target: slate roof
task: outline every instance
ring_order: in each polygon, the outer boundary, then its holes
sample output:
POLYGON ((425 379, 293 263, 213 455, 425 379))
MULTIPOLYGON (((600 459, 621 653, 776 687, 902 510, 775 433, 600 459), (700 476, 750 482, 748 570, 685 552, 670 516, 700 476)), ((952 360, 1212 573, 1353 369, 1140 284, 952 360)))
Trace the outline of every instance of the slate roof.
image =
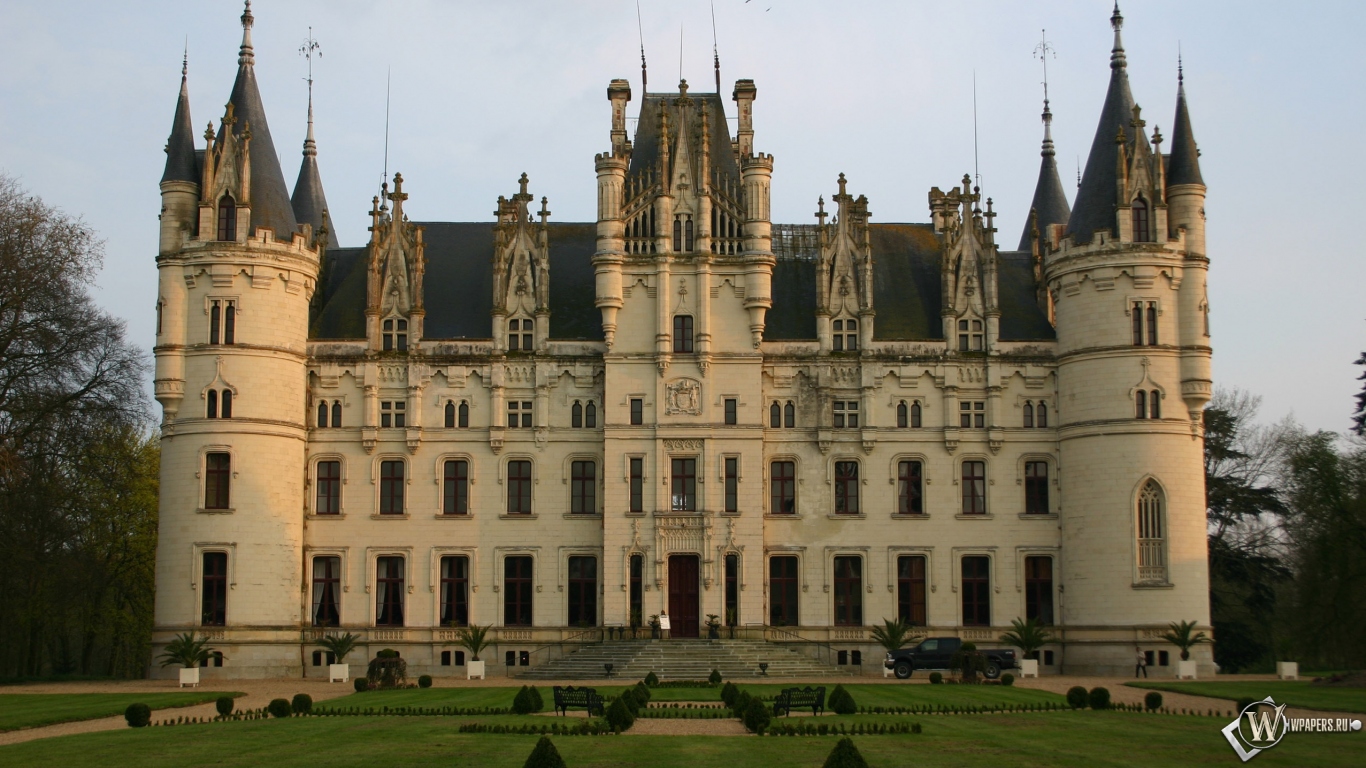
MULTIPOLYGON (((1037 226, 1041 235, 1047 232, 1047 226, 1055 224, 1067 224, 1070 217, 1070 209, 1064 188, 1061 182, 1056 162, 1054 146, 1050 136, 1046 129, 1039 175, 1030 208, 1037 213, 1037 226)), ((1033 223, 1027 217, 1018 247, 1019 251, 1030 251, 1032 244, 1031 230, 1033 223)), ((1051 115, 1045 106, 1045 121, 1051 120, 1051 115)))
POLYGON ((1166 182, 1168 186, 1184 184, 1204 184, 1199 165, 1199 155, 1192 128, 1182 79, 1179 83, 1176 111, 1173 126, 1171 151, 1167 167, 1166 182))
POLYGON ((178 181, 201 182, 201 168, 195 148, 187 83, 187 72, 183 68, 181 86, 173 120, 173 125, 166 147, 167 159, 161 182, 178 181))
MULTIPOLYGON (((323 212, 329 211, 316 158, 317 153, 313 130, 312 107, 310 102, 308 126, 303 152, 303 157, 291 201, 291 207, 297 223, 311 225, 315 233, 320 229, 323 223, 323 212)), ((334 225, 329 227, 327 247, 330 249, 339 247, 334 225)))
MULTIPOLYGON (((233 133, 240 136, 248 126, 251 132, 250 153, 251 186, 250 191, 251 215, 250 232, 254 233, 259 226, 273 228, 277 239, 287 241, 297 229, 295 217, 277 153, 272 139, 250 56, 239 57, 239 68, 229 101, 234 105, 236 120, 233 133)), ((221 125, 218 139, 223 138, 221 125)), ((250 48, 243 48, 246 53, 250 54, 250 48)))
MULTIPOLYGON (((679 93, 647 93, 641 104, 628 174, 634 176, 648 169, 656 169, 660 157, 659 137, 659 116, 662 109, 669 112, 670 157, 676 156, 675 145, 680 125, 679 108, 672 104, 679 97, 679 93)), ((701 108, 704 102, 709 107, 710 159, 712 170, 721 175, 731 177, 738 183, 740 176, 731 142, 723 99, 719 93, 688 93, 689 98, 694 100, 692 129, 700 130, 701 108)))
MULTIPOLYGON (((1111 59, 1112 72, 1105 100, 1074 207, 1069 218, 1067 234, 1079 243, 1089 243, 1095 230, 1117 231, 1116 209, 1118 148, 1116 138, 1120 130, 1131 140, 1134 101, 1127 76, 1126 59, 1117 24, 1111 59)), ((1117 11, 1115 18, 1122 24, 1117 11)))

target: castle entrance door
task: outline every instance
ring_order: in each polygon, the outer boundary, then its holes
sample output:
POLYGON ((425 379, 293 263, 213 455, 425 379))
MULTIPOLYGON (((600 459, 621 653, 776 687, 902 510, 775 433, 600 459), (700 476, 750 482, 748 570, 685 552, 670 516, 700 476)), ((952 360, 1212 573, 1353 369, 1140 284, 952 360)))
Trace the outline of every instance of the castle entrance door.
POLYGON ((668 611, 671 623, 671 638, 699 638, 699 559, 697 555, 670 555, 668 562, 668 611))

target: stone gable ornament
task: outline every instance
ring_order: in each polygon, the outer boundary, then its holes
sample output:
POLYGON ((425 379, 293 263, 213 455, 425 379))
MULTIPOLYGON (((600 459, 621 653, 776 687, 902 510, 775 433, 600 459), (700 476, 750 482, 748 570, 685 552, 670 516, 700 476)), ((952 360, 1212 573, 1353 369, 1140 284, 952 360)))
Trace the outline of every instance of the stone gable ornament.
POLYGON ((698 381, 688 378, 680 378, 666 384, 666 415, 684 414, 691 415, 701 415, 701 387, 698 381))

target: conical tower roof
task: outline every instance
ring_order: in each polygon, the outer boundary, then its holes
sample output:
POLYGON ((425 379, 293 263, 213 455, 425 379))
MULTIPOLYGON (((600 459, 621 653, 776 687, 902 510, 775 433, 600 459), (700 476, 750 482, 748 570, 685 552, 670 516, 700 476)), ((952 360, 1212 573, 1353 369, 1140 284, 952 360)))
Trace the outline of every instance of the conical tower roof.
POLYGON ((1169 187, 1184 184, 1204 184, 1199 164, 1199 154, 1192 130, 1184 87, 1184 76, 1180 64, 1178 70, 1178 91, 1176 111, 1173 125, 1172 148, 1167 167, 1166 182, 1169 187))
MULTIPOLYGON (((291 201, 292 210, 296 221, 300 224, 310 224, 316 234, 324 225, 324 213, 329 211, 317 162, 317 152, 314 134, 313 113, 310 84, 307 131, 303 149, 303 157, 291 201)), ((331 250, 339 247, 334 228, 329 223, 326 247, 331 250)))
POLYGON ((1047 99, 1045 99, 1043 117, 1045 131, 1041 154, 1042 158, 1040 171, 1031 206, 1037 217, 1035 221, 1027 220, 1017 250, 1028 251, 1031 247, 1031 231, 1036 223, 1042 237, 1048 226, 1056 224, 1067 224, 1070 216, 1070 207, 1059 175, 1055 157, 1055 150, 1051 135, 1051 126, 1052 116, 1047 99))
POLYGON ((201 173, 195 149, 187 82, 187 55, 182 66, 182 82, 173 120, 173 126, 165 150, 167 154, 166 164, 161 182, 180 181, 199 183, 201 173))
POLYGON ((1116 231, 1116 215, 1118 147, 1115 140, 1121 130, 1128 131, 1133 115, 1134 101, 1127 76, 1126 59, 1120 33, 1123 19, 1116 4, 1111 20, 1115 35, 1111 59, 1112 72, 1107 94, 1074 207, 1069 218, 1067 234, 1079 242, 1089 242, 1095 230, 1116 231))

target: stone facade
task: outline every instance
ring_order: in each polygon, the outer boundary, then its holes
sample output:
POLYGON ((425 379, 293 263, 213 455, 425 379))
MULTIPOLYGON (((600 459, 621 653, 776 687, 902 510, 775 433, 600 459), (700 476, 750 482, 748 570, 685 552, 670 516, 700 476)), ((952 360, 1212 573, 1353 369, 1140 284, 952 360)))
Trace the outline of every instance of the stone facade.
MULTIPOLYGON (((256 91, 248 3, 238 82, 219 130, 196 150, 183 87, 162 188, 156 388, 164 413, 155 642, 192 630, 212 637, 226 676, 325 675, 312 641, 335 626, 361 635, 365 658, 384 646, 400 650, 413 673, 460 674, 456 624, 494 625, 490 662, 536 663, 617 628, 669 613, 674 636, 705 635, 708 614, 748 636, 861 654, 870 673, 881 667, 868 627, 901 614, 927 629, 993 644, 1014 618, 1035 615, 1054 624, 1044 672, 1117 673, 1132 667, 1135 648, 1172 651, 1155 638, 1174 620, 1209 621, 1200 412, 1210 392, 1202 183, 1182 91, 1171 157, 1136 110, 1101 125, 1086 176, 1109 191, 1079 200, 1073 215, 1035 203, 1025 251, 1000 251, 992 204, 970 182, 929 193, 929 225, 874 225, 866 198, 849 194, 844 176, 812 226, 773 225, 768 208, 774 157, 755 151, 753 82, 735 83, 736 135, 729 136, 722 94, 644 93, 635 137, 627 137, 628 82, 610 81, 610 149, 596 156, 598 222, 556 226, 524 176, 491 225, 416 224, 405 216, 401 175, 373 202, 369 244, 340 250, 328 228, 310 112, 304 171, 320 205, 289 203, 256 91), (1107 225, 1073 232, 1082 210, 1101 210, 1107 225)), ((1108 114, 1130 104, 1118 13, 1108 114)), ((1047 139, 1039 189, 1060 187, 1047 139)))

